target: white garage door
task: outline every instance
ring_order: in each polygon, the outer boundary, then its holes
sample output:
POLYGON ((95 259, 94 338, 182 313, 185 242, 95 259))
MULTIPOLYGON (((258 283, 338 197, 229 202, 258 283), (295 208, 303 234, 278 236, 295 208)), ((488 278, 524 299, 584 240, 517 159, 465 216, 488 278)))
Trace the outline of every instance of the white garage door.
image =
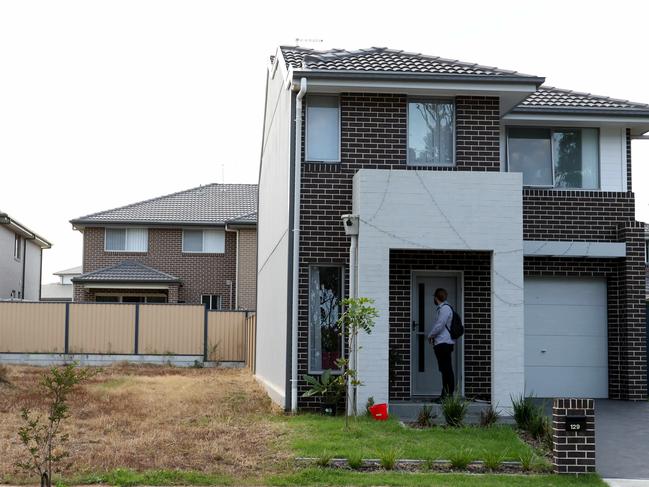
POLYGON ((608 398, 607 303, 606 281, 602 279, 552 278, 525 278, 525 371, 526 393, 538 397, 581 397, 608 398))

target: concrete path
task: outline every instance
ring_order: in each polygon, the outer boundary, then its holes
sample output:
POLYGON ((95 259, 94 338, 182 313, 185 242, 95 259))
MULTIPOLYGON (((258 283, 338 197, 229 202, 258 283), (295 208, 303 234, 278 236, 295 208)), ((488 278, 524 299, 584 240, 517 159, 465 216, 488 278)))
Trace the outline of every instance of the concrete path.
POLYGON ((649 487, 649 402, 632 402, 608 400, 597 400, 595 405, 596 415, 596 447, 597 471, 604 479, 620 479, 617 484, 608 484, 623 487, 649 487), (644 482, 619 483, 624 479, 644 479, 644 482))
POLYGON ((649 480, 627 479, 602 479, 611 487, 649 487, 649 480))

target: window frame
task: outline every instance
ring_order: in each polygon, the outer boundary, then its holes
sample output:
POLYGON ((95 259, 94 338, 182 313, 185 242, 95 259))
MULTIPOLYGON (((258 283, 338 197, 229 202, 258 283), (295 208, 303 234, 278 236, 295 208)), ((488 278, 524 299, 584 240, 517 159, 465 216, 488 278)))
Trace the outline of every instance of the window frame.
POLYGON ((144 254, 148 253, 149 245, 149 227, 108 227, 104 227, 104 252, 115 253, 131 253, 144 254), (146 230, 146 250, 128 250, 128 236, 129 230, 146 230), (107 234, 108 230, 125 230, 125 250, 113 250, 107 248, 107 234))
POLYGON ((204 297, 208 297, 209 299, 209 305, 207 305, 207 309, 209 311, 222 311, 223 309, 223 298, 221 295, 217 294, 201 294, 201 304, 205 306, 207 304, 203 302, 204 297), (213 302, 213 298, 217 298, 218 300, 218 304, 217 308, 212 308, 213 302))
POLYGON ((341 157, 342 147, 342 122, 340 96, 339 94, 319 93, 314 93, 310 96, 316 96, 334 98, 337 100, 338 112, 338 152, 337 159, 328 160, 316 159, 310 159, 309 156, 308 120, 309 118, 308 114, 309 108, 309 95, 305 96, 304 125, 304 162, 309 163, 337 164, 341 163, 342 155, 341 157))
POLYGON ((23 237, 17 233, 14 233, 14 244, 13 255, 15 260, 21 262, 23 258, 24 245, 23 243, 24 237, 23 237))
POLYGON ((217 228, 183 228, 181 238, 181 252, 184 254, 189 254, 198 255, 202 254, 213 255, 224 255, 226 252, 226 241, 225 229, 217 228), (217 231, 222 233, 223 239, 223 252, 214 252, 212 251, 208 252, 204 250, 199 251, 185 250, 185 231, 200 231, 202 235, 202 249, 206 248, 205 247, 205 231, 217 231))
MULTIPOLYGON (((341 285, 340 308, 340 314, 344 313, 344 309, 342 302, 345 298, 346 268, 344 264, 331 264, 326 263, 322 264, 308 264, 308 284, 310 287, 311 273, 311 269, 315 267, 331 267, 338 268, 340 272, 341 285)), ((308 318, 307 322, 308 326, 307 347, 307 366, 308 374, 313 375, 322 375, 326 369, 319 370, 312 367, 311 360, 311 347, 313 342, 312 325, 310 321, 311 315, 310 299, 307 306, 308 310, 308 318)), ((341 358, 346 357, 346 341, 342 335, 341 338, 341 358)), ((339 375, 343 373, 342 369, 331 369, 332 375, 339 375)), ((307 294, 311 292, 307 287, 307 294)))
POLYGON ((505 166, 506 172, 514 172, 510 170, 509 143, 509 129, 544 129, 550 131, 550 153, 552 182, 552 186, 523 184, 523 188, 548 189, 558 191, 601 191, 602 184, 601 177, 601 134, 600 127, 588 126, 568 127, 570 126, 551 126, 529 125, 505 125, 505 166), (596 188, 576 188, 556 187, 555 163, 554 133, 558 131, 576 130, 580 131, 584 129, 589 129, 596 130, 597 136, 597 181, 598 183, 596 188))
POLYGON ((408 97, 406 101, 406 163, 408 166, 421 167, 457 167, 456 147, 457 145, 457 104, 455 98, 433 97, 408 97), (452 148, 452 164, 428 163, 419 163, 415 161, 411 161, 409 153, 410 143, 409 145, 410 125, 409 116, 411 103, 450 103, 453 108, 452 148))

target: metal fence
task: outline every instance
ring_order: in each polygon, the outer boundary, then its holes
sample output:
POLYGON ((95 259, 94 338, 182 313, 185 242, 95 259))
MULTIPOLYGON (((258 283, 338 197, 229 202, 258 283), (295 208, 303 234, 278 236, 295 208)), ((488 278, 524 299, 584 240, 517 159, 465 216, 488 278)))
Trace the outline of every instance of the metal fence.
POLYGON ((18 302, 0 302, 0 353, 33 354, 92 354, 115 355, 181 355, 202 356, 204 361, 246 362, 249 369, 254 359, 254 339, 256 335, 256 320, 253 313, 244 311, 212 311, 201 305, 177 304, 66 303, 18 302))

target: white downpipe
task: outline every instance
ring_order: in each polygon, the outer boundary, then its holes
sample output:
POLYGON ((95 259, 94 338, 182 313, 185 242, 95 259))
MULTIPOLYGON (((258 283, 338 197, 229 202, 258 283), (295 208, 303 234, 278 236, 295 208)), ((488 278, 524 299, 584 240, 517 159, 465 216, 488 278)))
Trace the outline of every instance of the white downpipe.
POLYGON ((298 325, 299 262, 300 210, 301 172, 301 163, 302 155, 301 151, 302 133, 302 100, 306 93, 307 89, 307 80, 303 77, 300 81, 300 88, 296 98, 295 143, 294 199, 293 222, 293 248, 292 325, 292 337, 291 341, 292 345, 291 368, 291 412, 297 412, 298 398, 298 325))
MULTIPOLYGON (((357 235, 351 235, 349 272, 349 297, 353 299, 356 297, 356 271, 357 249, 357 235)), ((348 411, 351 415, 357 408, 357 386, 350 386, 351 390, 348 395, 351 399, 351 404, 347 404, 348 411)), ((349 343, 350 348, 349 352, 350 356, 350 368, 356 371, 357 357, 357 349, 354 338, 349 343)))

